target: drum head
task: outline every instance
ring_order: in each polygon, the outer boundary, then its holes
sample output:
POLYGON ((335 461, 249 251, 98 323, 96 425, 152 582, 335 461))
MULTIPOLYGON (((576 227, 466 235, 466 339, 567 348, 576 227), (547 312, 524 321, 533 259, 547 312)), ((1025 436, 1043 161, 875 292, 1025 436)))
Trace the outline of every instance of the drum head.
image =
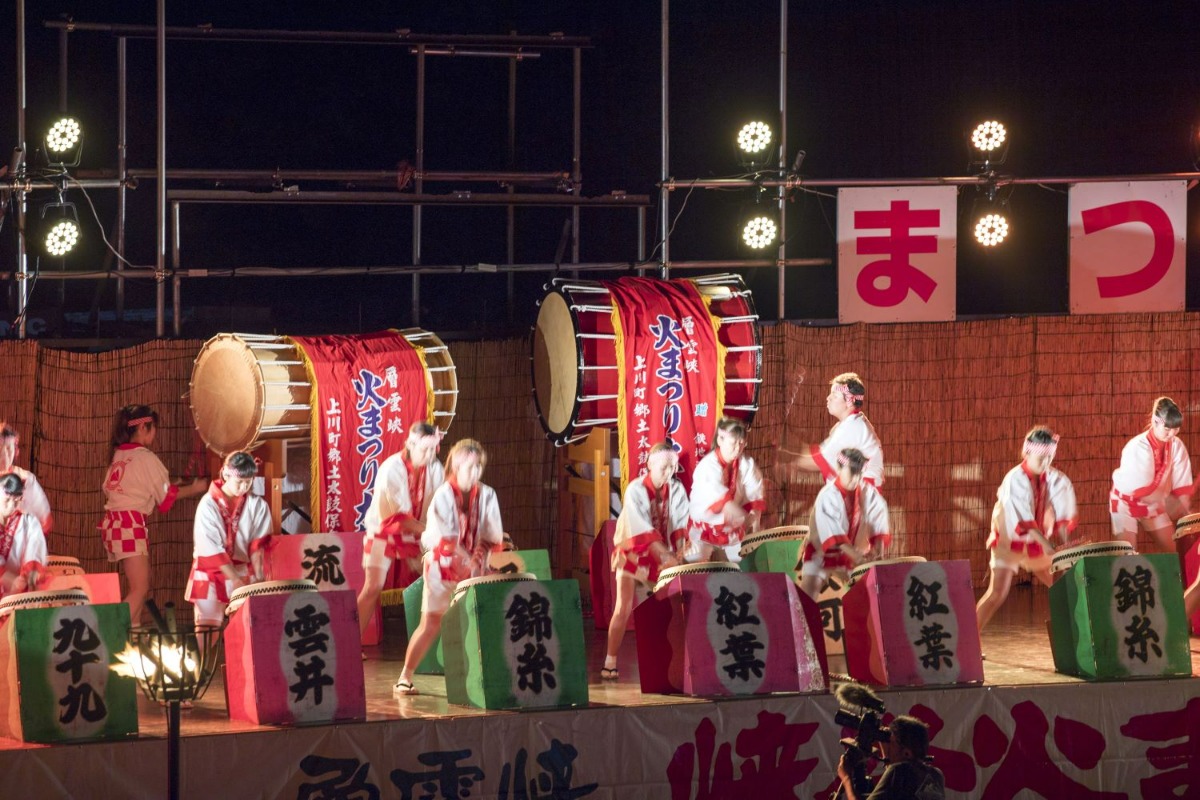
POLYGON ((850 582, 852 583, 859 579, 867 573, 869 568, 896 564, 925 562, 926 558, 916 556, 876 560, 861 564, 853 568, 850 572, 850 582))
POLYGON ((467 590, 473 587, 490 584, 527 581, 538 580, 535 574, 524 572, 517 573, 496 573, 464 579, 458 582, 454 590, 454 600, 463 595, 467 590))
POLYGON ((268 595, 313 592, 319 591, 315 582, 309 579, 295 579, 293 580, 275 580, 258 582, 237 588, 230 594, 230 601, 226 609, 226 614, 232 614, 250 597, 268 595))
POLYGON ((741 573, 740 568, 735 564, 728 562, 703 562, 705 563, 687 564, 667 568, 661 571, 653 592, 657 592, 664 588, 674 579, 689 575, 736 572, 741 573))
POLYGON ((577 412, 580 358, 573 315, 564 296, 552 291, 542 301, 533 335, 532 362, 535 399, 542 424, 553 437, 567 432, 577 412))
POLYGON ((194 363, 190 384, 189 398, 195 424, 202 438, 215 451, 222 454, 246 449, 257 440, 263 423, 265 396, 263 377, 255 354, 243 340, 234 334, 219 334, 204 344, 194 363))
POLYGON ((0 600, 0 617, 6 616, 17 610, 66 606, 87 604, 89 600, 87 594, 81 589, 65 589, 48 591, 31 591, 10 595, 0 600))
POLYGON ((793 540, 798 541, 803 539, 807 536, 809 529, 805 524, 800 526, 783 526, 772 528, 747 536, 743 539, 739 554, 743 557, 747 556, 764 543, 774 541, 788 541, 793 540))
POLYGON ((46 563, 47 568, 51 570, 57 575, 76 575, 85 573, 84 572, 77 557, 54 555, 48 555, 46 563))
POLYGON ((1058 573, 1068 569, 1081 558, 1095 556, 1113 556, 1136 555, 1136 550, 1128 542, 1117 540, 1103 542, 1087 543, 1056 551, 1051 560, 1050 573, 1058 573))

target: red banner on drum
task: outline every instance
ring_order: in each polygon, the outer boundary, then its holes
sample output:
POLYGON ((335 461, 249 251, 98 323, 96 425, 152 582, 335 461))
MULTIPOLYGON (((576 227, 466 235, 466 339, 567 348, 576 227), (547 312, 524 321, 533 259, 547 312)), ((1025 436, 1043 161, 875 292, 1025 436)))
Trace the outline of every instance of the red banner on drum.
POLYGON ((382 460, 404 447, 408 429, 414 421, 433 421, 432 396, 423 352, 397 332, 385 331, 353 336, 291 337, 305 358, 312 385, 312 524, 314 532, 347 532, 363 530, 363 520, 370 505, 375 477, 382 460))
POLYGON ((723 357, 716 333, 716 322, 709 313, 707 304, 691 282, 684 280, 666 281, 638 278, 627 278, 603 282, 613 298, 613 322, 620 379, 618 390, 618 426, 622 487, 645 470, 651 446, 669 438, 680 456, 680 481, 690 489, 691 475, 696 463, 711 447, 716 424, 724 402, 723 357))

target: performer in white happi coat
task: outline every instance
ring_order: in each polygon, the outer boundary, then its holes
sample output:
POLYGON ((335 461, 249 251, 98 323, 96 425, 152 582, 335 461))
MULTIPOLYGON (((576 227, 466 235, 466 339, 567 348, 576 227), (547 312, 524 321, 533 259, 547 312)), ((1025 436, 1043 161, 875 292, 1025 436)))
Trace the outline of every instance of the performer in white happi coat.
POLYGON ((99 526, 110 562, 119 562, 128 580, 128 592, 123 601, 129 604, 131 623, 135 626, 140 624, 143 605, 150 588, 150 569, 146 517, 155 510, 165 514, 178 499, 194 496, 206 491, 207 481, 200 477, 185 485, 173 482, 165 466, 149 448, 157 436, 158 413, 146 405, 127 405, 118 411, 114 423, 111 460, 102 489, 105 495, 105 516, 99 526))
POLYGON ((866 458, 862 452, 853 448, 845 448, 833 459, 838 468, 835 479, 826 483, 818 493, 810 518, 809 532, 801 546, 798 568, 800 572, 800 588, 815 601, 832 573, 839 573, 844 579, 851 568, 865 561, 878 559, 891 541, 888 506, 875 486, 864 478, 866 458))
POLYGON ((1149 531, 1160 549, 1174 553, 1173 533, 1175 521, 1189 513, 1193 484, 1192 472, 1188 450, 1178 437, 1183 419, 1181 411, 1170 397, 1158 397, 1153 405, 1150 423, 1146 431, 1128 441, 1122 451, 1120 465, 1113 473, 1113 483, 1110 495, 1110 510, 1114 537, 1128 542, 1136 548, 1138 528, 1149 531))
POLYGON ((674 552, 685 542, 689 523, 688 493, 675 477, 679 461, 678 455, 668 443, 655 444, 649 451, 646 473, 630 483, 626 489, 614 536, 611 565, 616 577, 616 598, 608 630, 606 659, 601 671, 602 680, 615 680, 619 677, 617 658, 632 609, 637 582, 653 588, 661 569, 678 565, 674 552))
POLYGON ((448 610, 453 591, 460 580, 489 573, 488 556, 503 548, 503 530, 496 492, 480 481, 487 455, 480 443, 470 438, 455 442, 446 459, 447 481, 433 493, 421 542, 424 549, 421 622, 410 638, 401 674, 394 687, 394 695, 416 694, 412 679, 415 670, 439 634, 443 615, 448 610))
POLYGON ((1028 432, 1023 443, 1023 461, 1007 473, 998 490, 987 545, 991 552, 990 561, 991 577, 989 586, 977 605, 978 628, 981 632, 1008 595, 1014 574, 1021 568, 1030 571, 1048 587, 1052 582, 1049 570, 1054 547, 1050 540, 1057 539, 1060 545, 1068 541, 1078 522, 1076 498, 1072 483, 1064 473, 1051 466, 1060 438, 1048 428, 1039 425, 1028 432))
POLYGON ((690 528, 686 547, 679 553, 685 561, 740 561, 739 548, 744 535, 755 531, 765 507, 765 495, 762 477, 753 459, 744 455, 747 429, 744 423, 738 419, 723 417, 718 421, 714 448, 694 467, 690 497, 690 528))
POLYGON ((13 427, 6 423, 0 423, 0 474, 13 473, 21 478, 25 487, 20 509, 24 513, 37 518, 45 535, 49 536, 53 525, 52 513, 48 499, 42 487, 33 473, 16 465, 16 457, 19 451, 19 435, 13 427))
POLYGON ((25 488, 24 481, 15 473, 0 475, 0 570, 0 597, 37 589, 39 583, 46 574, 47 551, 45 539, 40 523, 35 516, 20 512, 21 501, 25 488))
POLYGON ((837 473, 836 462, 839 453, 848 448, 858 449, 867 459, 862 478, 878 488, 884 484, 884 464, 882 447, 873 426, 863 412, 866 387, 856 373, 844 373, 834 377, 826 403, 828 412, 838 420, 823 443, 808 445, 798 453, 781 447, 780 452, 790 457, 794 466, 805 471, 820 472, 825 481, 833 480, 837 473))
POLYGON ((214 480, 197 507, 193 530, 194 548, 192 566, 184 596, 194 604, 195 624, 200 625, 221 625, 232 592, 242 586, 262 580, 264 576, 262 547, 271 531, 271 514, 265 499, 250 492, 258 469, 253 457, 247 452, 234 452, 225 459, 220 479, 214 480))
POLYGON ((426 527, 427 514, 435 492, 444 482, 444 467, 435 459, 442 435, 436 427, 419 420, 410 427, 404 450, 385 459, 380 466, 374 483, 371 502, 364 520, 364 550, 363 561, 365 580, 357 601, 360 631, 365 633, 394 562, 399 559, 398 567, 403 573, 396 585, 403 587, 413 582, 421 573, 421 537, 426 527))

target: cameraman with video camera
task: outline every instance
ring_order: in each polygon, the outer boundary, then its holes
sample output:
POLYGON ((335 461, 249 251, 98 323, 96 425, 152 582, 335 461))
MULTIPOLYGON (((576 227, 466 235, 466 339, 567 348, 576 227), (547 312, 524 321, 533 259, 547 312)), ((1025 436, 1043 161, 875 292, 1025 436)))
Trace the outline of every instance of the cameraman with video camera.
POLYGON ((842 796, 849 800, 945 800, 944 776, 940 770, 927 762, 928 728, 922 721, 911 716, 903 715, 895 717, 888 727, 889 737, 884 741, 878 742, 888 766, 868 796, 864 798, 855 788, 854 771, 866 754, 858 748, 849 748, 839 761, 838 774, 841 781, 842 796))

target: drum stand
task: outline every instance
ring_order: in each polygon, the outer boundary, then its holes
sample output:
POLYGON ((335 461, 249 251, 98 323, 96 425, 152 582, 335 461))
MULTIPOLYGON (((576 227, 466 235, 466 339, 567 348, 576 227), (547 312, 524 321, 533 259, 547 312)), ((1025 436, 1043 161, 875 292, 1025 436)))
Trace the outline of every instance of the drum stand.
POLYGON ((559 467, 559 513, 560 527, 555 545, 556 559, 555 567, 558 574, 576 577, 579 572, 588 572, 588 558, 592 543, 610 517, 612 430, 594 427, 582 441, 558 449, 557 456, 559 467))

